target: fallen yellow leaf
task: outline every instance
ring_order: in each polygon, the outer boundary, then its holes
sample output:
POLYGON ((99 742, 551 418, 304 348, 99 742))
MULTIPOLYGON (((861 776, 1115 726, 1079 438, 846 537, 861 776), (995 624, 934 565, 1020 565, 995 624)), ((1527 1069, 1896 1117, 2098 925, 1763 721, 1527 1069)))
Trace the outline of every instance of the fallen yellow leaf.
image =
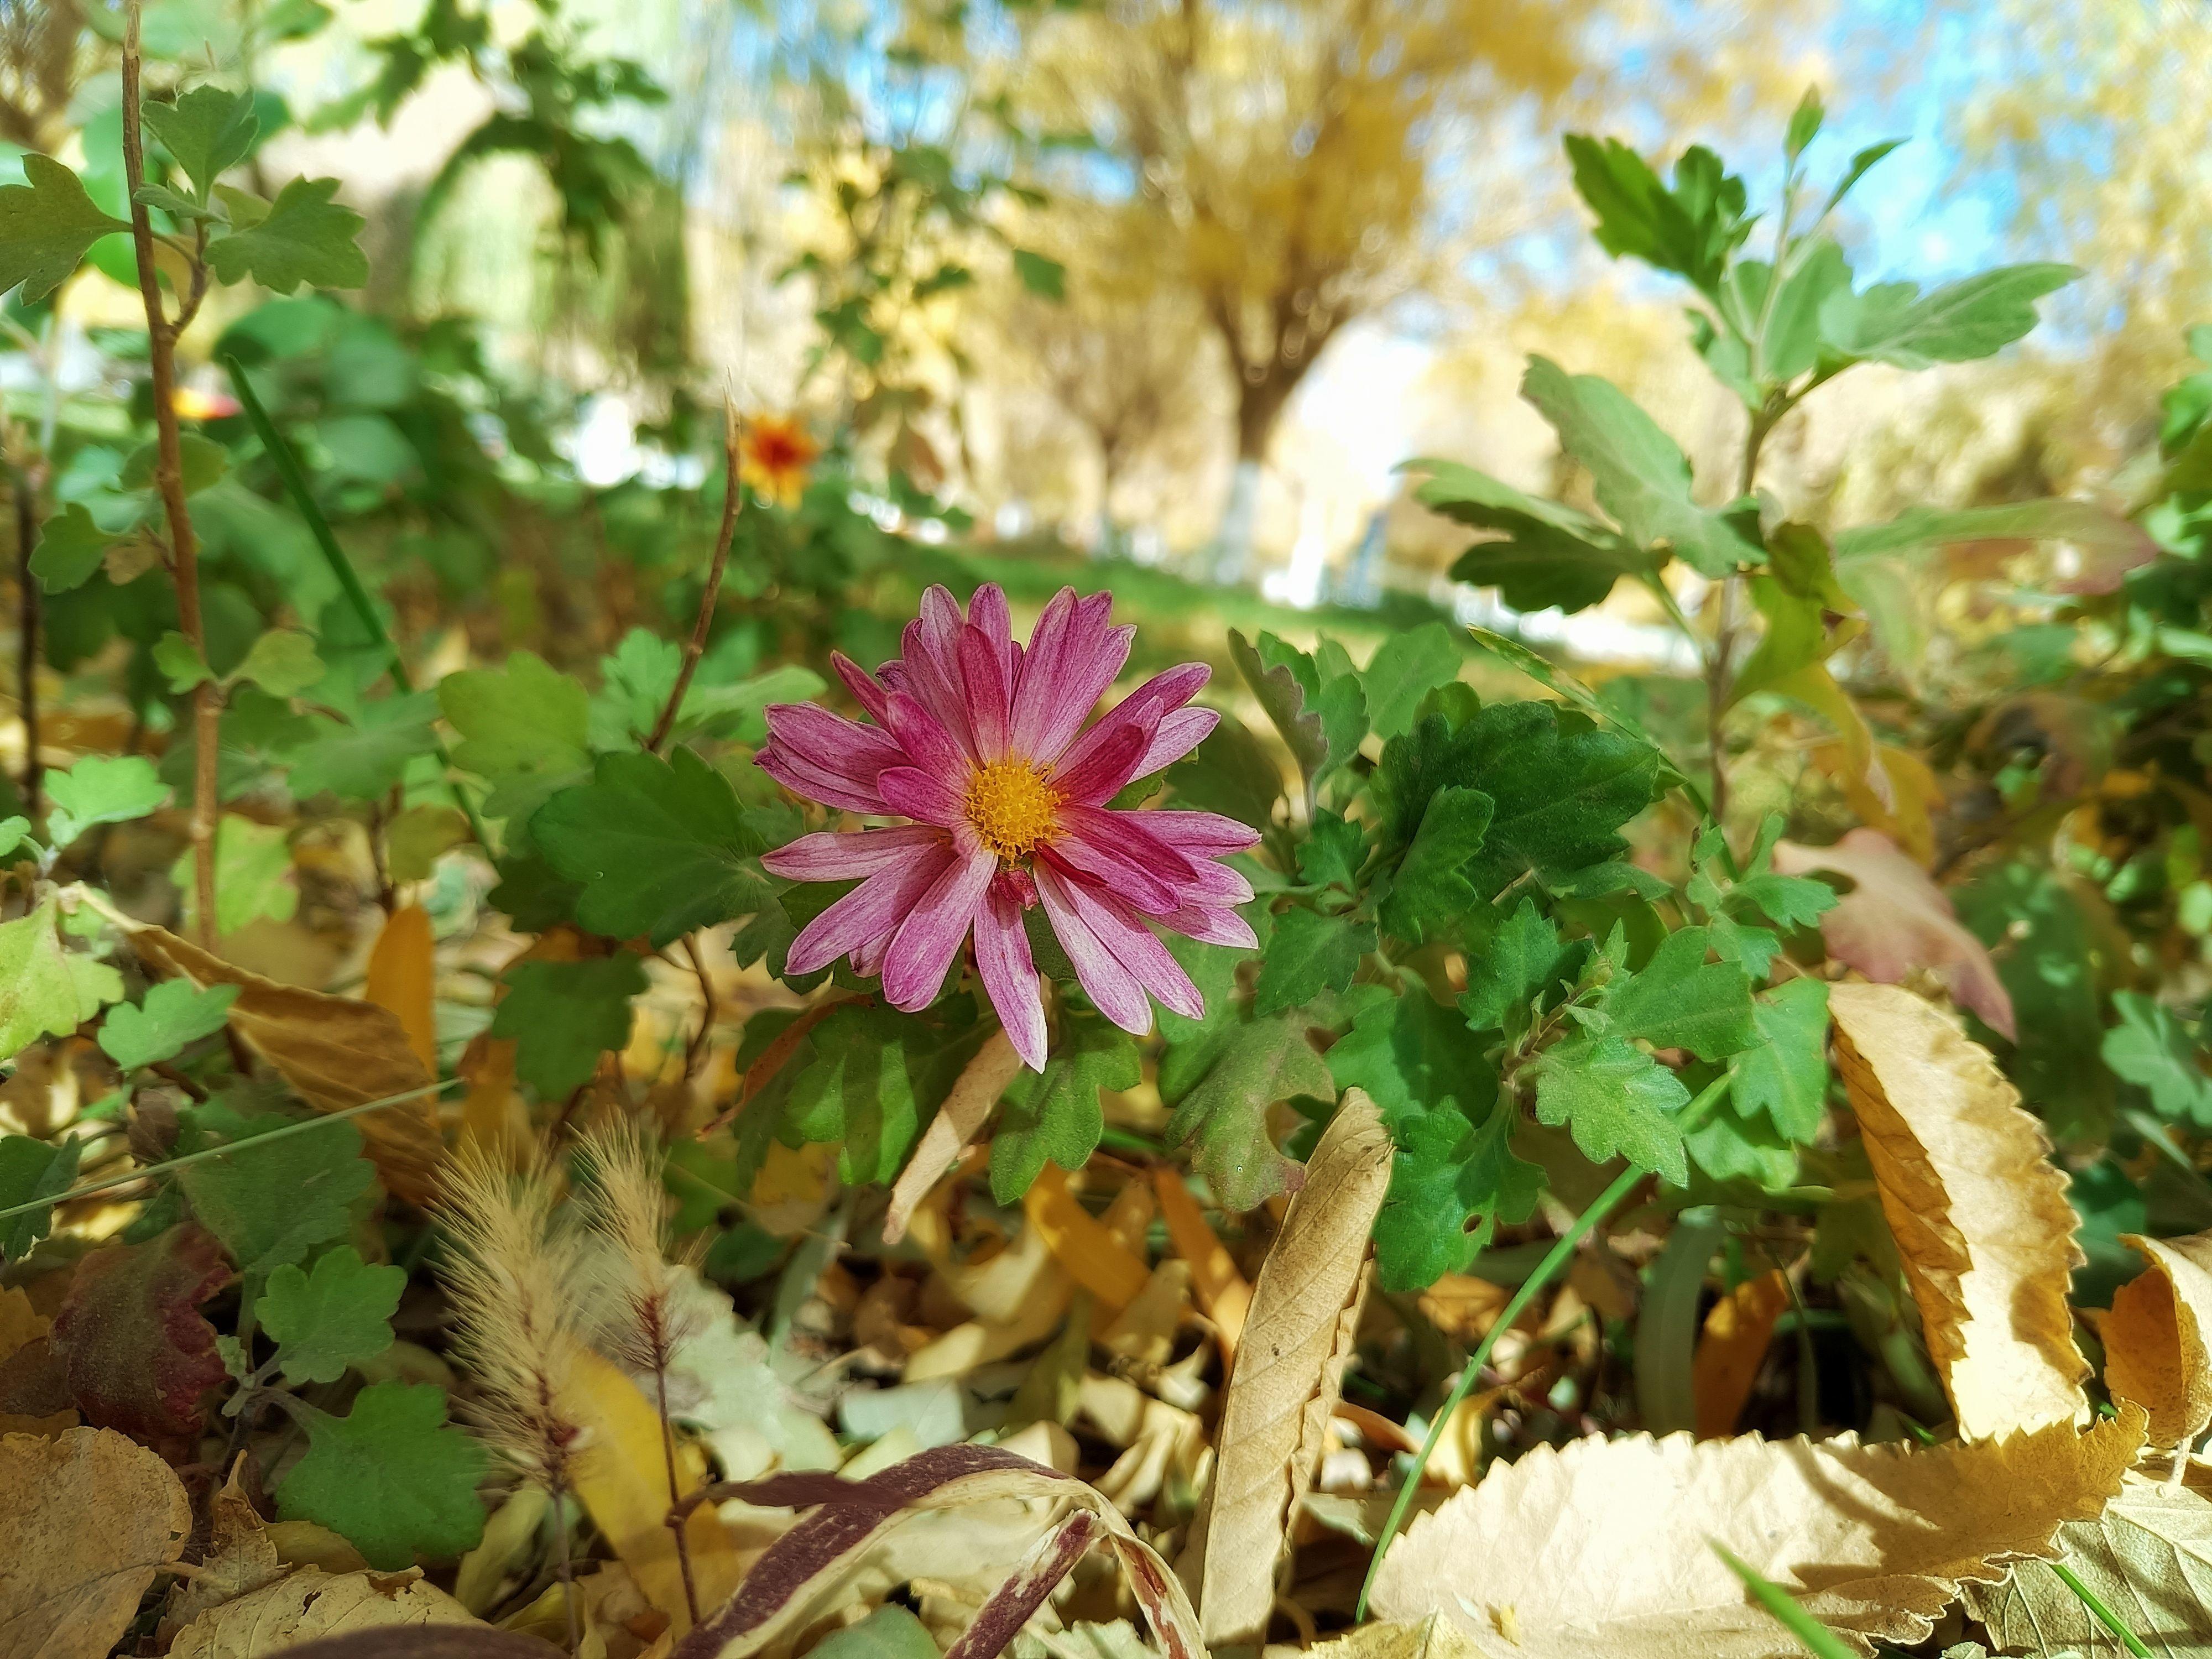
POLYGON ((1160 1207, 1173 1249, 1192 1268, 1194 1293, 1215 1328, 1224 1359, 1233 1359, 1253 1294, 1231 1255, 1206 1221, 1179 1170, 1163 1164, 1152 1171, 1160 1207))
POLYGON ((422 1579, 418 1569, 390 1575, 365 1571, 333 1576, 308 1566, 204 1613, 178 1633, 168 1659, 263 1659, 316 1638, 379 1627, 440 1625, 482 1626, 460 1603, 422 1579))
POLYGON ((1070 1276, 1099 1301, 1107 1323, 1141 1292, 1150 1275, 1144 1263, 1103 1224, 1091 1216, 1075 1200, 1059 1166, 1048 1161, 1024 1198, 1024 1213, 1070 1276))
POLYGON ((386 921, 367 962, 363 995, 367 1000, 392 1012, 398 1020, 409 1046, 427 1072, 434 1076, 437 1068, 434 1009, 435 975, 433 934, 428 914, 420 905, 408 904, 395 910, 386 921))
POLYGON ((2094 1518, 2118 1491, 2144 1438, 2144 1413, 2134 1407, 2082 1435, 2063 1422, 2001 1441, 1961 1442, 1923 1450, 1860 1444, 1850 1435, 1826 1442, 1635 1437, 1535 1448, 1416 1522, 1383 1561, 1372 1603, 1382 1618, 1410 1621, 1437 1613, 1462 1626, 1492 1659, 1778 1659, 1802 1653, 1794 1637, 1757 1605, 1711 1546, 1723 1544, 1864 1654, 1879 1640, 1909 1644, 1926 1638, 1962 1583, 1997 1582, 2009 1561, 2048 1554, 2063 1522, 2094 1518))
POLYGON ((2106 1352, 2106 1381, 2114 1396, 2135 1401, 2148 1410, 2151 1443, 2166 1448, 2193 1442, 2212 1421, 2212 1358, 2208 1358, 2207 1332, 2212 1332, 2212 1232, 2163 1242, 2127 1234, 2122 1239, 2145 1255, 2151 1267, 2118 1291, 2100 1329, 2106 1352))
POLYGON ((1791 1302, 1786 1276, 1778 1269, 1744 1281, 1718 1300, 1706 1316, 1692 1362, 1692 1379, 1696 1407, 1696 1434, 1703 1440, 1732 1433, 1760 1370, 1776 1325, 1791 1302))
POLYGON ((1291 1522, 1318 1462, 1364 1298, 1367 1241, 1389 1184, 1393 1143, 1366 1094, 1353 1089, 1324 1131, 1259 1275, 1218 1433, 1213 1476, 1180 1571, 1197 1587, 1196 1601, 1208 1646, 1261 1641, 1275 1599, 1275 1577, 1291 1522))
POLYGON ((1954 1019, 1900 987, 1841 983, 1830 988, 1838 1064, 1860 1127, 1883 1207, 1920 1312, 1928 1346, 1966 1437, 1980 1439, 2055 1422, 2085 1422, 2089 1408, 2081 1384, 2090 1369, 2074 1344, 2069 1294, 2071 1270, 2086 1259, 2074 1241, 2077 1219, 2042 1125, 2027 1113, 1988 1053, 1965 1037, 1954 1019))

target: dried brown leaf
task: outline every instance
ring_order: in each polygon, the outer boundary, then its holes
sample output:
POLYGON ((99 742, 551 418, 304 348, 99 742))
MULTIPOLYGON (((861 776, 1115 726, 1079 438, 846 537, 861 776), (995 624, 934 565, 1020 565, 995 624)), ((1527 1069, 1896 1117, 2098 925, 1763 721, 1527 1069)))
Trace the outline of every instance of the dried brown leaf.
POLYGON ((1702 1440, 1731 1434, 1754 1385, 1780 1316, 1791 1304, 1787 1277, 1778 1269, 1745 1280, 1720 1298, 1705 1317, 1692 1363, 1692 1382, 1696 1410, 1696 1432, 1702 1440))
POLYGON ((2212 1356, 2208 1355, 2207 1334, 2212 1331, 2212 1231, 2164 1242, 2126 1234, 2122 1239, 2145 1255, 2151 1267, 2118 1291, 2100 1330, 2106 1352, 2106 1380, 2112 1395, 2142 1404, 2149 1414, 2151 1443, 2167 1448, 2194 1441, 2212 1422, 2212 1356))
POLYGON ((1310 1659, 1487 1659, 1489 1651, 1478 1644, 1466 1632, 1445 1619, 1433 1615, 1412 1623, 1372 1620, 1306 1650, 1310 1659))
MULTIPOLYGON (((2192 1462, 2180 1484, 2131 1474, 2100 1518, 2065 1525, 2056 1540, 2064 1563, 2158 1659, 2212 1659, 2212 1468, 2192 1462)), ((1999 1651, 2082 1659, 2126 1659, 2129 1650, 2050 1567, 2038 1561, 2019 1565, 2001 1585, 1969 1587, 1967 1610, 1985 1623, 1999 1651)))
POLYGON ((179 1480, 158 1455, 112 1430, 77 1427, 52 1439, 16 1434, 0 1438, 0 1652, 48 1659, 101 1659, 122 1636, 159 1569, 177 1559, 193 1522, 189 1499, 179 1480))
POLYGON ((259 1659, 289 1651, 299 1643, 383 1626, 482 1625, 455 1600, 422 1580, 417 1569, 391 1575, 366 1571, 334 1576, 305 1567, 249 1594, 207 1612, 178 1634, 168 1659, 259 1659))
POLYGON ((1966 1437, 1989 1437, 2054 1422, 2084 1422, 2089 1410, 2081 1386, 2090 1369, 2074 1344, 2068 1296, 2072 1269, 2086 1259, 2074 1241, 2077 1219, 2043 1126, 2019 1106, 2019 1093, 1951 1018, 1909 992, 1890 985, 1840 984, 1830 988, 1838 1062, 1861 1129, 1882 1204, 1921 1315, 1926 1342, 1966 1437))
POLYGON ((994 1030, 959 1074, 894 1185, 882 1228, 884 1243, 895 1244, 902 1240, 915 1208, 960 1157, 1023 1064, 1004 1029, 994 1030))
POLYGON ((1858 827, 1827 848, 1810 848, 1784 840, 1774 849, 1774 868, 1782 874, 1805 875, 1826 870, 1850 878, 1856 886, 1821 918, 1820 927, 1829 951, 1839 961, 1878 982, 1894 985, 1918 969, 1939 974, 1957 1002, 2008 1038, 2016 1036, 2013 1005, 1985 946, 1958 921, 1950 898, 1890 838, 1877 830, 1858 827))
MULTIPOLYGON (((140 926, 130 934, 134 950, 149 967, 187 979, 199 988, 224 983, 240 988, 228 1021, 240 1037, 269 1060, 304 1101, 319 1111, 331 1112, 428 1088, 434 1080, 414 1051, 399 1017, 375 1004, 284 985, 232 964, 161 927, 140 926)), ((427 1203, 434 1193, 442 1151, 434 1100, 426 1095, 362 1116, 357 1121, 387 1190, 412 1202, 427 1203)))
POLYGON ((210 1534, 193 1575, 179 1581, 172 1592, 162 1619, 163 1634, 173 1633, 212 1609, 273 1583, 287 1572, 264 1522, 239 1482, 246 1458, 241 1453, 224 1486, 212 1498, 210 1507, 210 1534))
POLYGON ((1923 1640, 1962 1583, 1997 1582, 2010 1561, 2048 1554, 2063 1522, 2094 1518, 2117 1492, 2144 1437, 2144 1414, 2133 1407, 2083 1435, 2063 1423, 1998 1442, 1955 1443, 1926 1450, 1858 1444, 1854 1437, 1770 1443, 1756 1436, 1698 1443, 1684 1435, 1538 1447, 1413 1524, 1377 1575, 1373 1606, 1381 1617, 1407 1621, 1437 1613, 1462 1627, 1491 1659, 1775 1659, 1802 1651, 1711 1547, 1721 1542, 1864 1654, 1876 1639, 1905 1644, 1923 1640))
POLYGON ((392 1012, 400 1024, 409 1047, 428 1073, 434 1076, 436 1063, 434 939, 428 913, 419 905, 409 904, 394 910, 382 927, 365 967, 364 1000, 392 1012))
POLYGON ((1289 1524, 1318 1462, 1330 1412, 1336 1402, 1365 1285, 1366 1243, 1390 1181, 1391 1140, 1376 1109, 1363 1091, 1353 1089, 1324 1132, 1259 1274, 1239 1345, 1219 1429, 1213 1477, 1181 1571, 1194 1585, 1208 1645, 1261 1640, 1275 1597, 1275 1579, 1289 1524))

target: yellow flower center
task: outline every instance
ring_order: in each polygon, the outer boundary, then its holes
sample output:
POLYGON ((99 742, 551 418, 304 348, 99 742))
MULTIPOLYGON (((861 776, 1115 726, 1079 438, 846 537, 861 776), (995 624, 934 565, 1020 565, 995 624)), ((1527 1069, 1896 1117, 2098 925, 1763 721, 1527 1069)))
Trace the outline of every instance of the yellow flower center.
POLYGON ((1004 863, 1013 863, 1025 858, 1051 837, 1061 798, 1038 770, 1018 760, 1006 759, 979 767, 971 775, 964 802, 965 813, 984 846, 1004 863))

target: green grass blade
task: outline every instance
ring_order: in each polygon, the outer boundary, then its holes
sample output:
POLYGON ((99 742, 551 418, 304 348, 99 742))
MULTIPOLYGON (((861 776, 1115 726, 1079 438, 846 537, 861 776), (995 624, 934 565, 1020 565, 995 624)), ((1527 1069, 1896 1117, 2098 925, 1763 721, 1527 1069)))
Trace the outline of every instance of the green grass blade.
POLYGON ((1778 1586, 1766 1579, 1716 1540, 1711 1540, 1711 1547, 1732 1571, 1743 1582, 1755 1601, 1796 1637, 1816 1659, 1856 1659, 1852 1649, 1814 1618, 1778 1586))
POLYGON ((2088 1612, 2137 1659, 2153 1659, 2150 1650, 2102 1599, 2091 1590, 2071 1569, 2059 1562, 2049 1563, 2051 1571, 2082 1603, 2088 1612))
MULTIPOLYGON (((371 597, 315 500, 295 455, 258 398, 237 357, 225 356, 224 364, 240 403, 290 497, 355 612, 370 635, 385 651, 392 678, 403 693, 414 690, 412 678, 398 646, 390 635, 371 597)), ((448 775, 448 786, 477 843, 489 856, 493 846, 470 792, 452 774, 452 757, 441 738, 434 751, 448 775)))

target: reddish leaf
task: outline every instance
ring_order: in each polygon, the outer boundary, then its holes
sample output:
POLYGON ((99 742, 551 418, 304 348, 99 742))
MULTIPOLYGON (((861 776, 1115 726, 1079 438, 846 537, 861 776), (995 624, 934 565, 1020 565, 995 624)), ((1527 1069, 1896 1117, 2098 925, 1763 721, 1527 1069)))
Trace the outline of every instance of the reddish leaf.
POLYGON ((185 1222, 140 1243, 109 1245, 83 1258, 52 1327, 52 1340, 61 1352, 74 1402, 88 1423, 124 1431, 159 1449, 179 1449, 201 1425, 204 1397, 228 1375, 216 1348, 216 1332, 198 1310, 232 1274, 216 1239, 196 1223, 185 1222))
POLYGON ((1787 876, 1832 872, 1848 877, 1856 885, 1820 921, 1830 954, 1877 983, 1898 984, 1917 970, 1929 969, 1940 975, 1955 1000, 2008 1039, 2015 1038, 2014 1010, 1985 946, 1959 921, 1949 897, 1884 834, 1860 827, 1849 831, 1833 846, 1813 848, 1784 840, 1774 848, 1773 869, 1787 876))

